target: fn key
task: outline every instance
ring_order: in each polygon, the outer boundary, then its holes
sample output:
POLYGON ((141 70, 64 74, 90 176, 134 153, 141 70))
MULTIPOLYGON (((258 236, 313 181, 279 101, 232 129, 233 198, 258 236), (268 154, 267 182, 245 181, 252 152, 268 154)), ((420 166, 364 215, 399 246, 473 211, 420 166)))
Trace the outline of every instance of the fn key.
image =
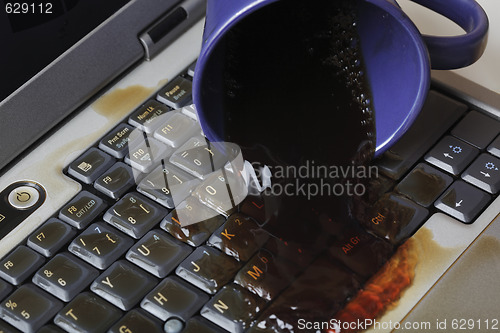
POLYGON ((440 210, 450 215, 467 224, 472 223, 474 218, 478 215, 491 199, 490 195, 475 187, 462 181, 455 181, 448 189, 435 203, 435 206, 440 210))

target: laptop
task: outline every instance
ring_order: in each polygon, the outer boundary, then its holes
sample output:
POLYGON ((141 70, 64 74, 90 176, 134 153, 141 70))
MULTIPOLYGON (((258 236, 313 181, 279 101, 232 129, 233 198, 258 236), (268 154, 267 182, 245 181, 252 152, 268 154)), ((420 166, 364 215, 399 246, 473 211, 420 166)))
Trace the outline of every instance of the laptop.
MULTIPOLYGON (((328 284, 323 293, 306 283, 315 265, 331 266, 320 253, 308 257, 282 239, 256 232, 241 245, 228 243, 242 221, 260 230, 259 216, 264 203, 259 195, 243 198, 230 215, 214 214, 191 226, 176 226, 177 214, 193 206, 188 201, 173 205, 161 187, 148 187, 148 182, 155 182, 158 165, 144 160, 139 145, 132 150, 122 150, 131 131, 146 133, 150 143, 156 140, 148 121, 155 114, 175 115, 185 124, 197 124, 196 112, 190 101, 190 87, 202 41, 205 1, 59 1, 26 6, 4 3, 10 14, 2 13, 2 40, 19 44, 20 49, 8 48, 3 58, 0 121, 0 258, 0 332, 51 332, 315 332, 360 331, 387 332, 403 330, 452 332, 461 329, 497 332, 499 301, 492 296, 500 287, 497 277, 500 270, 498 255, 500 236, 497 161, 500 157, 500 102, 496 58, 499 49, 495 16, 500 10, 494 0, 480 0, 490 19, 489 43, 483 57, 475 64, 459 71, 433 71, 433 86, 424 111, 411 130, 386 154, 372 163, 380 170, 380 181, 374 185, 366 234, 369 244, 383 244, 384 250, 395 238, 372 226, 383 224, 384 216, 401 206, 412 209, 412 216, 405 221, 414 229, 395 242, 394 250, 367 276, 360 277, 366 269, 336 256, 330 272, 346 278, 328 284), (308 300, 296 287, 302 283, 314 298, 326 302, 319 312, 333 314, 320 322, 314 313, 305 318, 283 309, 308 300), (373 295, 381 301, 380 286, 384 292, 396 291, 387 302, 363 303, 373 295), (110 186, 117 172, 128 172, 132 181, 110 186), (267 276, 281 277, 274 288, 258 287, 267 276), (275 250, 286 257, 287 265, 270 262, 275 250), (375 312, 362 311, 364 304, 374 305, 375 312), (424 187, 431 178, 439 190, 424 187), (36 50, 35 58, 24 58, 36 50), (265 274, 278 267, 278 273, 265 274), (430 137, 424 141, 422 130, 430 137)), ((193 173, 198 163, 189 166, 171 159, 173 166, 160 168, 159 176, 174 175, 201 185, 205 178, 193 173)), ((174 142, 166 135, 157 141, 170 147, 170 155, 183 158, 183 144, 206 145, 195 126, 190 136, 174 142)), ((404 8, 422 29, 429 29, 428 13, 402 0, 404 8)), ((348 249, 357 252, 357 240, 349 237, 348 249)), ((433 17, 440 32, 444 23, 433 17)))

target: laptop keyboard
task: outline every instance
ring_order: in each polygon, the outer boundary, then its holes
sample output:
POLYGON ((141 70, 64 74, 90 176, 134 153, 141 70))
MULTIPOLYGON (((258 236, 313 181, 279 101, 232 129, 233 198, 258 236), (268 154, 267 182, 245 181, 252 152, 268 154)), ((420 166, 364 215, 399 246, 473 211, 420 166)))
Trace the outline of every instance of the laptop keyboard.
MULTIPOLYGON (((0 331, 7 332, 183 332, 297 332, 298 318, 328 320, 348 302, 371 276, 376 273, 402 243, 424 224, 427 218, 436 212, 443 212, 464 223, 471 223, 500 192, 500 122, 476 111, 469 111, 467 106, 435 91, 430 92, 425 106, 412 128, 386 153, 374 162, 380 172, 361 201, 358 216, 359 226, 331 225, 324 239, 318 239, 317 243, 328 244, 326 248, 304 250, 299 243, 277 238, 261 227, 267 222, 266 210, 273 209, 265 193, 250 195, 240 204, 229 207, 219 214, 207 214, 203 222, 185 226, 179 224, 179 214, 190 210, 202 211, 210 208, 196 200, 203 194, 195 192, 201 185, 214 190, 223 185, 210 173, 223 167, 228 160, 203 137, 191 99, 191 82, 194 71, 192 67, 170 82, 153 98, 132 112, 126 122, 121 123, 71 163, 64 172, 82 184, 83 189, 21 244, 0 261, 0 331), (178 206, 171 189, 174 185, 185 198, 178 206)), ((321 220, 310 213, 311 220, 321 220)))

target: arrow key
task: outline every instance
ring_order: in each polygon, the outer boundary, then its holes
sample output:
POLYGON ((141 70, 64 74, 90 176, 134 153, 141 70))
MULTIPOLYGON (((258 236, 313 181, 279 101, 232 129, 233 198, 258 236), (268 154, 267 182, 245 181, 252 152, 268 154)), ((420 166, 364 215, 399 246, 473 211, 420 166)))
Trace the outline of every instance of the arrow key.
POLYGON ((468 224, 472 223, 474 219, 490 201, 491 196, 475 187, 462 181, 455 181, 448 189, 435 203, 436 208, 454 217, 463 222, 468 224))
POLYGON ((500 159, 486 153, 479 156, 466 170, 462 175, 463 179, 468 182, 492 194, 497 194, 500 190, 500 159))
POLYGON ((450 136, 446 136, 425 156, 425 160, 443 170, 456 175, 462 172, 473 160, 478 154, 479 150, 476 148, 456 138, 450 136))

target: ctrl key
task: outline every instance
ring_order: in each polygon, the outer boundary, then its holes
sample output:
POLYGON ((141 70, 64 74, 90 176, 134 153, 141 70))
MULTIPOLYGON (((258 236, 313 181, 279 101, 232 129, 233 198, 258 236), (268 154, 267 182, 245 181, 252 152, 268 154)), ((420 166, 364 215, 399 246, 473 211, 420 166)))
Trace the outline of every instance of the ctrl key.
POLYGON ((491 199, 491 196, 479 189, 469 184, 462 181, 455 181, 450 187, 435 203, 436 208, 450 215, 467 224, 472 223, 475 218, 483 209, 491 199))
POLYGON ((0 308, 0 314, 1 318, 23 332, 35 332, 58 312, 64 304, 52 296, 39 289, 33 285, 28 284, 22 286, 3 301, 0 308))

